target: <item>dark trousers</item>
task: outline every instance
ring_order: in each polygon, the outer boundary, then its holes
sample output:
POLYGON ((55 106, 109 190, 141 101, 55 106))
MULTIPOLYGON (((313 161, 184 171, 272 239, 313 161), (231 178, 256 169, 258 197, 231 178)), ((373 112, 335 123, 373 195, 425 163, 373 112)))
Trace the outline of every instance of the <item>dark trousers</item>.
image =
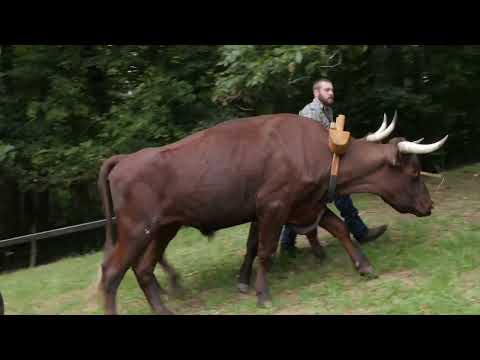
MULTIPOLYGON (((362 239, 368 231, 367 227, 358 214, 358 210, 354 206, 350 196, 344 196, 338 197, 334 200, 335 207, 340 211, 341 216, 344 220, 350 233, 358 240, 362 239)), ((290 225, 284 225, 281 235, 280 242, 282 248, 294 247, 297 235, 290 225)))

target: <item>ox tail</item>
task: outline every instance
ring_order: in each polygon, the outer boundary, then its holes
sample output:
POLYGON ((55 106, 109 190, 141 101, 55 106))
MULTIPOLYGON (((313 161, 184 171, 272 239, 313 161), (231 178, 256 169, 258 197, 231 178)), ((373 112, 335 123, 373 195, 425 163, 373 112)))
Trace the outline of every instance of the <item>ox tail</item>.
POLYGON ((98 187, 101 197, 104 213, 106 220, 106 238, 104 246, 104 260, 106 260, 112 252, 115 244, 115 239, 113 231, 113 203, 110 185, 108 177, 113 168, 126 156, 124 155, 117 155, 110 158, 103 163, 99 172, 98 183, 98 187))

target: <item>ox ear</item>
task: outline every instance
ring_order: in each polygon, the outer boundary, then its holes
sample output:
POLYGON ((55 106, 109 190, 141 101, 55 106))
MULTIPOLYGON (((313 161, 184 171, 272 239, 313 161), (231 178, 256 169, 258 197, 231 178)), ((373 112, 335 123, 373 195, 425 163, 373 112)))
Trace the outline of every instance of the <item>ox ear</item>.
POLYGON ((387 160, 390 165, 396 167, 400 165, 401 163, 401 159, 402 155, 396 145, 392 146, 391 146, 387 155, 387 160))
POLYGON ((399 142, 404 141, 404 138, 397 137, 390 140, 388 143, 392 145, 387 156, 387 159, 390 165, 395 167, 400 165, 402 161, 403 154, 399 151, 399 149, 397 145, 399 142))

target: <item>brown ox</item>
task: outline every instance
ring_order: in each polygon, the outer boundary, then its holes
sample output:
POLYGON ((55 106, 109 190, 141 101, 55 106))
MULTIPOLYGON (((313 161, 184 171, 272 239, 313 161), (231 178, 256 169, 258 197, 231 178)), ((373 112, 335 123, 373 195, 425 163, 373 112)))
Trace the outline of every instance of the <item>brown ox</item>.
MULTIPOLYGON (((328 149, 328 132, 319 123, 291 114, 277 114, 230 121, 192 135, 179 142, 162 147, 145 149, 133 154, 115 156, 104 162, 99 175, 99 186, 107 219, 105 253, 102 269, 101 288, 104 294, 107 314, 116 313, 116 291, 127 269, 131 267, 154 312, 169 313, 160 298, 161 289, 153 273, 157 261, 174 277, 174 271, 163 259, 164 250, 182 226, 193 227, 208 235, 217 230, 249 222, 256 222, 259 265, 255 284, 259 305, 266 305, 270 300, 266 277, 269 259, 275 252, 282 225, 288 222, 301 225, 313 223, 320 216, 320 224, 340 240, 360 273, 370 275, 373 271, 367 259, 352 242, 343 222, 326 208, 326 194, 328 185, 331 155, 328 149), (117 218, 117 240, 113 239, 111 218, 114 210, 117 218)), ((352 139, 349 151, 343 156, 336 194, 369 193, 377 194, 399 212, 425 216, 430 215, 433 205, 427 189, 420 177, 420 167, 417 158, 400 154, 416 150, 412 146, 425 146, 420 151, 432 151, 441 146, 446 139, 434 145, 418 145, 403 141, 386 144, 379 144, 352 139)), ((378 132, 366 140, 378 141, 378 132)))
MULTIPOLYGON (((339 240, 350 255, 353 261, 356 257, 365 260, 365 266, 356 267, 360 275, 372 278, 377 277, 357 242, 351 240, 349 231, 345 225, 328 207, 320 210, 320 217, 315 207, 305 211, 301 216, 293 217, 289 218, 288 222, 298 234, 305 235, 309 242, 315 256, 320 259, 324 259, 325 255, 324 251, 318 240, 317 226, 322 227, 339 240), (352 246, 354 249, 350 250, 352 246)), ((258 228, 257 223, 253 222, 250 227, 247 243, 247 251, 243 262, 239 272, 238 283, 238 289, 244 293, 248 292, 253 263, 257 254, 258 244, 258 228)), ((420 170, 420 164, 418 158, 414 153, 410 155, 399 155, 399 162, 394 166, 401 168, 408 174, 413 175, 418 174, 411 179, 416 183, 417 189, 413 189, 413 194, 421 195, 426 202, 425 191, 429 200, 428 190, 423 183, 418 177, 420 170)), ((336 194, 342 195, 351 193, 349 188, 348 177, 347 175, 345 181, 342 185, 340 190, 338 184, 336 194)), ((403 213, 410 212, 418 216, 428 216, 431 212, 423 213, 417 213, 414 211, 406 211, 399 208, 395 209, 403 213)), ((348 170, 350 160, 346 165, 342 159, 342 176, 349 173, 348 170)), ((406 179, 399 177, 394 180, 401 182, 392 186, 392 189, 398 189, 406 179)), ((395 138, 390 141, 389 144, 395 145, 406 140, 403 138, 395 138)), ((352 157, 353 162, 359 161, 365 155, 357 154, 358 158, 352 157)), ((419 143, 424 139, 422 138, 412 143, 419 143)), ((405 188, 410 187, 408 183, 404 183, 405 188)), ((384 181, 392 181, 389 177, 384 181)), ((379 189, 379 192, 385 192, 385 190, 379 189)), ((360 190, 354 192, 365 192, 360 190)), ((440 147, 438 143, 435 147, 440 147)), ((389 202, 384 198, 387 203, 389 202)))

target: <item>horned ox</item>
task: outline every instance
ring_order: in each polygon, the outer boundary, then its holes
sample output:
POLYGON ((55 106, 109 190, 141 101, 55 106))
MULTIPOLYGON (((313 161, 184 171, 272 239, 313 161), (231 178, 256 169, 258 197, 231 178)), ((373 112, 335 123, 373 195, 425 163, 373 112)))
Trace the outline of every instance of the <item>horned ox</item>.
MULTIPOLYGON (((314 254, 318 259, 322 260, 326 257, 324 251, 318 240, 317 229, 318 226, 323 228, 339 239, 349 254, 353 253, 352 260, 356 258, 362 259, 366 262, 364 267, 356 267, 361 275, 372 278, 377 277, 371 266, 369 266, 365 256, 356 242, 352 243, 348 228, 339 222, 339 218, 327 208, 321 209, 319 215, 315 206, 304 213, 299 217, 289 219, 289 222, 297 234, 306 235, 314 254)), ((238 279, 238 290, 244 293, 248 292, 252 270, 253 263, 257 254, 258 242, 258 228, 257 223, 252 222, 248 235, 247 246, 247 251, 240 269, 238 279)), ((425 139, 423 138, 410 142, 406 142, 404 138, 398 138, 390 140, 390 144, 396 144, 403 142, 400 146, 400 154, 424 154, 435 151, 443 145, 449 136, 437 143, 432 145, 415 146, 420 143, 425 139)), ((387 117, 385 113, 382 125, 374 134, 370 134, 362 140, 369 142, 377 143, 387 138, 393 131, 395 127, 397 119, 397 113, 396 111, 392 123, 387 128, 387 117)), ((413 167, 411 171, 418 172, 420 168, 420 164, 416 155, 403 156, 401 165, 405 167, 413 167)), ((342 171, 345 168, 342 162, 342 171)), ((424 215, 417 214, 419 217, 424 215)), ((361 154, 356 154, 361 157, 361 154)))
MULTIPOLYGON (((102 268, 101 289, 104 295, 107 315, 116 313, 116 295, 118 287, 127 269, 132 267, 138 282, 153 310, 160 314, 170 313, 160 299, 161 289, 153 273, 158 261, 170 275, 171 281, 175 286, 175 271, 164 261, 163 253, 182 225, 193 227, 208 235, 217 230, 249 222, 255 222, 256 248, 259 262, 255 285, 259 306, 267 305, 270 301, 266 274, 270 257, 275 253, 282 224, 312 224, 318 217, 320 225, 339 238, 360 274, 372 274, 373 270, 367 259, 351 240, 344 224, 337 216, 326 208, 331 155, 328 148, 328 132, 318 123, 293 114, 276 114, 229 121, 194 134, 176 143, 161 147, 144 149, 133 154, 115 156, 105 161, 100 170, 99 187, 107 220, 105 250, 102 268), (112 217, 114 211, 117 218, 117 240, 113 240, 112 217)), ((442 146, 446 139, 431 145, 421 145, 397 139, 387 144, 378 144, 369 141, 379 141, 394 130, 394 121, 387 129, 385 121, 380 130, 363 140, 352 139, 349 150, 343 157, 337 184, 337 194, 368 193, 376 194, 398 211, 423 216, 430 215, 433 205, 427 189, 420 176, 420 165, 416 156, 406 154, 431 152, 442 146)))

